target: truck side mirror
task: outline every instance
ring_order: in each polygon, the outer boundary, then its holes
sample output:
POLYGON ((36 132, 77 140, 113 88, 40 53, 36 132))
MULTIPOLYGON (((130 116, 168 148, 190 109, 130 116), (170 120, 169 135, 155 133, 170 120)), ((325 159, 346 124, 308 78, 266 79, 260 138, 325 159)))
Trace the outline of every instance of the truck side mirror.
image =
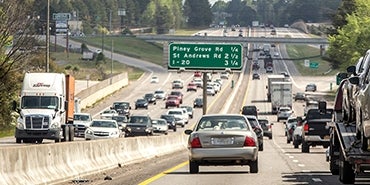
POLYGON ((20 113, 20 111, 17 106, 17 102, 14 100, 12 103, 12 110, 17 111, 15 112, 20 113))

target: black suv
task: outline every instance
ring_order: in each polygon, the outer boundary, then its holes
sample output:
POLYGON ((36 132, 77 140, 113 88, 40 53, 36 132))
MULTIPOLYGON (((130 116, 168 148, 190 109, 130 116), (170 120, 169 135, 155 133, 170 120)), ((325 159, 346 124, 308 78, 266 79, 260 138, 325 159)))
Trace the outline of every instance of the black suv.
POLYGON ((150 103, 153 103, 155 106, 156 102, 156 98, 154 94, 155 93, 149 93, 145 94, 143 98, 147 100, 149 104, 150 103))
POLYGON ((258 111, 257 107, 254 105, 250 105, 246 106, 243 106, 241 110, 241 114, 246 115, 253 115, 257 117, 258 111))
POLYGON ((129 121, 126 125, 125 130, 125 137, 132 136, 151 136, 153 135, 153 131, 152 120, 149 116, 145 115, 134 115, 132 116, 131 116, 129 121))
POLYGON ((131 107, 129 102, 114 102, 111 108, 112 109, 116 110, 117 111, 119 115, 124 115, 128 118, 130 115, 130 113, 131 107))

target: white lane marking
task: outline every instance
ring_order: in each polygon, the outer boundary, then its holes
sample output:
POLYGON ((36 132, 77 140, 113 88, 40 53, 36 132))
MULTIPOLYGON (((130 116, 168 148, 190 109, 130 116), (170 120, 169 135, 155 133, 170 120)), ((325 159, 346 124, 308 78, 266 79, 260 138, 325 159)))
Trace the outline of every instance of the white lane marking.
POLYGON ((319 178, 313 178, 311 179, 315 182, 321 182, 323 181, 319 178))
POLYGON ((305 165, 303 164, 298 164, 299 167, 305 167, 305 165))
POLYGON ((298 163, 300 161, 296 160, 291 160, 295 163, 298 163))
POLYGON ((289 154, 289 158, 291 158, 291 159, 295 157, 290 155, 289 154))

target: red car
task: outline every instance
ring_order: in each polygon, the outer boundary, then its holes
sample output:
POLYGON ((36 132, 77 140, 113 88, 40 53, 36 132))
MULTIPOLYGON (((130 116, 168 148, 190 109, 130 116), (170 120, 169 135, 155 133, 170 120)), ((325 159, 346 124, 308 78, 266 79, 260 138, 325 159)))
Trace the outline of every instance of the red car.
POLYGON ((169 95, 166 100, 165 105, 166 110, 168 107, 179 107, 180 105, 180 100, 178 96, 173 95, 169 95))
POLYGON ((187 91, 195 91, 196 93, 197 89, 197 85, 195 83, 191 82, 190 82, 187 87, 187 91))
POLYGON ((194 73, 194 77, 201 77, 202 75, 203 74, 199 71, 195 71, 194 73))
POLYGON ((181 91, 171 91, 169 95, 176 96, 177 96, 180 102, 181 105, 183 102, 183 95, 181 91))

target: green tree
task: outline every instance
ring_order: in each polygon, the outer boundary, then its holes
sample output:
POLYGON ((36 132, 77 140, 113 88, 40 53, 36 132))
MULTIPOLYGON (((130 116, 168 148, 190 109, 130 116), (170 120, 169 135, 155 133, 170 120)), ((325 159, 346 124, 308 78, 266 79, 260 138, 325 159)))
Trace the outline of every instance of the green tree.
POLYGON ((329 28, 328 33, 328 34, 332 35, 334 34, 338 34, 337 30, 338 30, 348 23, 346 19, 347 15, 352 14, 355 9, 355 0, 342 0, 340 7, 339 7, 334 15, 332 15, 332 22, 333 28, 329 28))
POLYGON ((163 34, 168 33, 169 29, 170 29, 170 25, 171 17, 169 9, 167 6, 162 6, 158 5, 155 17, 156 22, 155 22, 157 33, 158 34, 163 34))
POLYGON ((31 19, 27 19, 28 15, 32 15, 31 7, 29 1, 17 0, 11 1, 4 1, 0 3, 0 80, 0 127, 8 126, 12 121, 11 113, 12 111, 12 101, 18 97, 20 87, 19 86, 23 72, 28 68, 27 60, 32 49, 35 43, 35 38, 28 35, 34 35, 35 31, 33 26, 35 20, 31 19), (20 49, 21 49, 27 52, 20 52, 20 49))
POLYGON ((184 15, 186 16, 187 24, 190 27, 203 27, 207 26, 208 27, 212 22, 213 15, 212 14, 208 0, 185 0, 184 7, 184 15))
POLYGON ((348 23, 338 30, 338 34, 329 37, 330 46, 327 52, 334 65, 339 67, 344 68, 355 63, 369 48, 368 42, 370 39, 370 5, 367 0, 355 0, 355 9, 352 13, 347 16, 346 21, 348 23))

